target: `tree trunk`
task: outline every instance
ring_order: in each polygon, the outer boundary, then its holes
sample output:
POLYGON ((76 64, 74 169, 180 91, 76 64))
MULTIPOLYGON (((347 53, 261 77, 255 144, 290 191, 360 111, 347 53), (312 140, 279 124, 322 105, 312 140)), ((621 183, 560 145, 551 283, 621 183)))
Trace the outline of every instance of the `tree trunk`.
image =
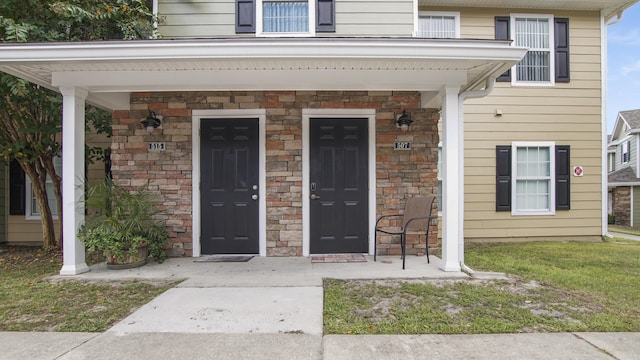
POLYGON ((56 239, 56 248, 62 248, 63 242, 63 233, 62 229, 63 225, 63 208, 61 184, 61 178, 55 171, 55 167, 53 163, 53 158, 48 158, 42 162, 44 162, 44 166, 49 176, 52 180, 53 186, 54 191, 57 202, 58 220, 59 218, 58 225, 59 235, 56 239))
MULTIPOLYGON (((48 249, 57 248, 53 218, 48 201, 48 196, 46 190, 46 173, 43 167, 38 162, 32 163, 25 163, 20 161, 21 166, 31 181, 33 191, 40 209, 43 237, 43 246, 48 249)), ((31 201, 31 199, 27 199, 27 201, 31 201)))

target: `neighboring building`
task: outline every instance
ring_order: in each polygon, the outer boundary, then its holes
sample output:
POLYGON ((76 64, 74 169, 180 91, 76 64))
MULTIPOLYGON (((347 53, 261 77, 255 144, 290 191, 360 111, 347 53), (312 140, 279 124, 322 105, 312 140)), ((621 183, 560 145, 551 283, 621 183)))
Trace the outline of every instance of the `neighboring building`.
MULTIPOLYGON (((16 245, 42 245, 43 241, 42 234, 42 227, 39 209, 35 196, 31 188, 31 183, 16 160, 9 162, 0 162, 0 204, 5 205, 0 207, 0 243, 6 243, 16 245)), ((92 184, 105 178, 105 167, 103 161, 96 161, 87 165, 87 180, 92 184)), ((87 133, 87 142, 93 146, 108 148, 111 141, 104 135, 87 133)), ((57 205, 52 186, 48 186, 49 202, 55 220, 58 220, 57 205)), ((62 164, 61 158, 55 158, 54 162, 57 174, 61 174, 62 164)), ((56 225, 56 235, 60 227, 56 225)))
POLYGON ((607 151, 609 200, 608 213, 613 216, 614 224, 624 226, 640 226, 640 179, 638 172, 640 165, 640 158, 638 148, 640 144, 638 140, 640 132, 640 109, 619 112, 607 147, 607 151))
MULTIPOLYGON (((606 168, 602 156, 606 140, 603 114, 606 25, 637 1, 624 0, 485 1, 469 0, 298 0, 216 0, 193 2, 158 0, 156 11, 164 20, 159 28, 164 40, 51 44, 0 44, 0 69, 62 92, 64 102, 63 141, 72 150, 63 154, 65 180, 83 173, 76 155, 84 144, 82 107, 87 100, 113 111, 112 169, 114 178, 125 185, 145 186, 156 193, 171 235, 173 255, 196 256, 221 253, 248 253, 266 256, 305 256, 316 253, 373 252, 373 224, 379 215, 399 212, 408 196, 436 194, 441 181, 442 270, 458 271, 464 261, 464 241, 597 240, 607 231, 603 211, 606 168), (149 133, 139 125, 151 110, 161 118, 161 126, 149 133), (395 122, 405 110, 414 120, 406 133, 395 122), (438 173, 438 143, 442 144, 442 173, 438 173)), ((62 275, 86 271, 83 247, 73 236, 84 215, 70 200, 65 211, 65 259, 62 275)), ((400 251, 396 238, 383 237, 378 247, 381 253, 396 254, 400 251)), ((63 183, 65 198, 78 200, 77 181, 63 183)), ((409 253, 425 252, 425 244, 411 238, 409 253)), ((434 234, 429 247, 438 246, 434 234)))

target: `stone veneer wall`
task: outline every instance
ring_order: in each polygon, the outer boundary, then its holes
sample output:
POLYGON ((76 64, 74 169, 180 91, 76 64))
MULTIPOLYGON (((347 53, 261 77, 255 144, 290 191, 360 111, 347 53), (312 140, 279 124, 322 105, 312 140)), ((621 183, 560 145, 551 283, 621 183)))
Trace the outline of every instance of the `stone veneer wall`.
POLYGON ((631 188, 627 186, 622 187, 617 187, 613 188, 613 202, 612 207, 613 213, 615 217, 615 225, 624 226, 631 226, 631 202, 630 204, 631 197, 630 192, 631 188))
MULTIPOLYGON (((191 111, 198 109, 266 109, 267 256, 302 256, 302 108, 376 108, 377 185, 376 216, 400 213, 407 196, 437 194, 437 156, 439 112, 435 109, 420 109, 420 92, 364 91, 226 91, 222 92, 180 92, 134 93, 131 97, 131 111, 113 111, 112 171, 114 178, 121 184, 134 187, 148 187, 155 195, 155 200, 162 211, 161 220, 166 222, 172 244, 169 254, 173 256, 192 256, 192 137, 191 111), (139 124, 150 110, 163 117, 162 127, 149 134, 139 124), (395 127, 394 114, 405 109, 411 113, 414 123, 409 132, 404 133, 395 127), (151 141, 166 142, 167 150, 162 152, 149 152, 146 144, 151 141), (395 140, 412 142, 412 151, 393 150, 395 140)), ((383 236, 379 238, 378 254, 400 254, 400 249, 397 237, 383 236)), ((408 237, 408 253, 425 253, 424 238, 408 237)), ((434 225, 429 241, 430 247, 437 247, 437 225, 434 225)))

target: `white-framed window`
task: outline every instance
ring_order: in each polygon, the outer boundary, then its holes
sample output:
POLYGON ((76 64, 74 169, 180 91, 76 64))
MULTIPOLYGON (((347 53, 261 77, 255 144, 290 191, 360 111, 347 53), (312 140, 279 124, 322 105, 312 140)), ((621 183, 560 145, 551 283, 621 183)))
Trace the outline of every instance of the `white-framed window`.
POLYGON ((414 36, 424 38, 460 38, 460 12, 419 12, 418 17, 414 31, 414 36))
POLYGON ((609 173, 614 171, 615 169, 615 153, 609 153, 608 156, 608 171, 609 173))
POLYGON ((315 25, 313 19, 315 19, 315 0, 257 0, 256 19, 257 31, 257 35, 268 36, 311 36, 315 35, 315 25))
POLYGON ((629 140, 622 142, 622 149, 621 160, 622 164, 626 164, 630 162, 631 151, 630 150, 630 142, 629 140))
POLYGON ((512 161, 513 176, 512 187, 512 215, 555 215, 555 142, 515 142, 511 145, 513 150, 512 161))
POLYGON ((536 85, 553 85, 555 82, 554 37, 554 20, 553 15, 512 14, 510 23, 512 38, 516 47, 526 47, 530 49, 519 63, 514 66, 512 80, 513 84, 536 85))
MULTIPOLYGON (((32 184, 29 177, 25 177, 25 185, 27 199, 25 208, 26 220, 40 220, 41 216, 40 211, 35 194, 32 188, 32 184)), ((54 219, 58 218, 57 202, 54 191, 54 186, 52 181, 48 176, 47 179, 46 186, 49 205, 54 219)), ((57 174, 62 174, 62 158, 58 156, 53 159, 55 169, 57 174)))

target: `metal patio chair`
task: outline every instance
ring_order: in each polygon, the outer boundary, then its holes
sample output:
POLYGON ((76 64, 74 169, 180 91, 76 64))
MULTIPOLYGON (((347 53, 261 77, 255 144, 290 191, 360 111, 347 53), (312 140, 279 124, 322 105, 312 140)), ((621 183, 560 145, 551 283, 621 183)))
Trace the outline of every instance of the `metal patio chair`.
POLYGON ((425 253, 427 257, 427 261, 429 264, 428 243, 429 228, 433 219, 437 220, 437 216, 432 216, 432 213, 435 196, 414 197, 407 199, 403 214, 391 215, 384 215, 378 218, 376 222, 374 236, 374 261, 376 261, 377 253, 377 236, 378 232, 393 235, 400 235, 400 240, 402 255, 402 268, 405 269, 406 246, 406 234, 424 234, 426 238, 426 246, 425 253), (388 218, 402 218, 402 225, 399 229, 396 227, 391 227, 388 229, 380 227, 380 221, 388 218))

